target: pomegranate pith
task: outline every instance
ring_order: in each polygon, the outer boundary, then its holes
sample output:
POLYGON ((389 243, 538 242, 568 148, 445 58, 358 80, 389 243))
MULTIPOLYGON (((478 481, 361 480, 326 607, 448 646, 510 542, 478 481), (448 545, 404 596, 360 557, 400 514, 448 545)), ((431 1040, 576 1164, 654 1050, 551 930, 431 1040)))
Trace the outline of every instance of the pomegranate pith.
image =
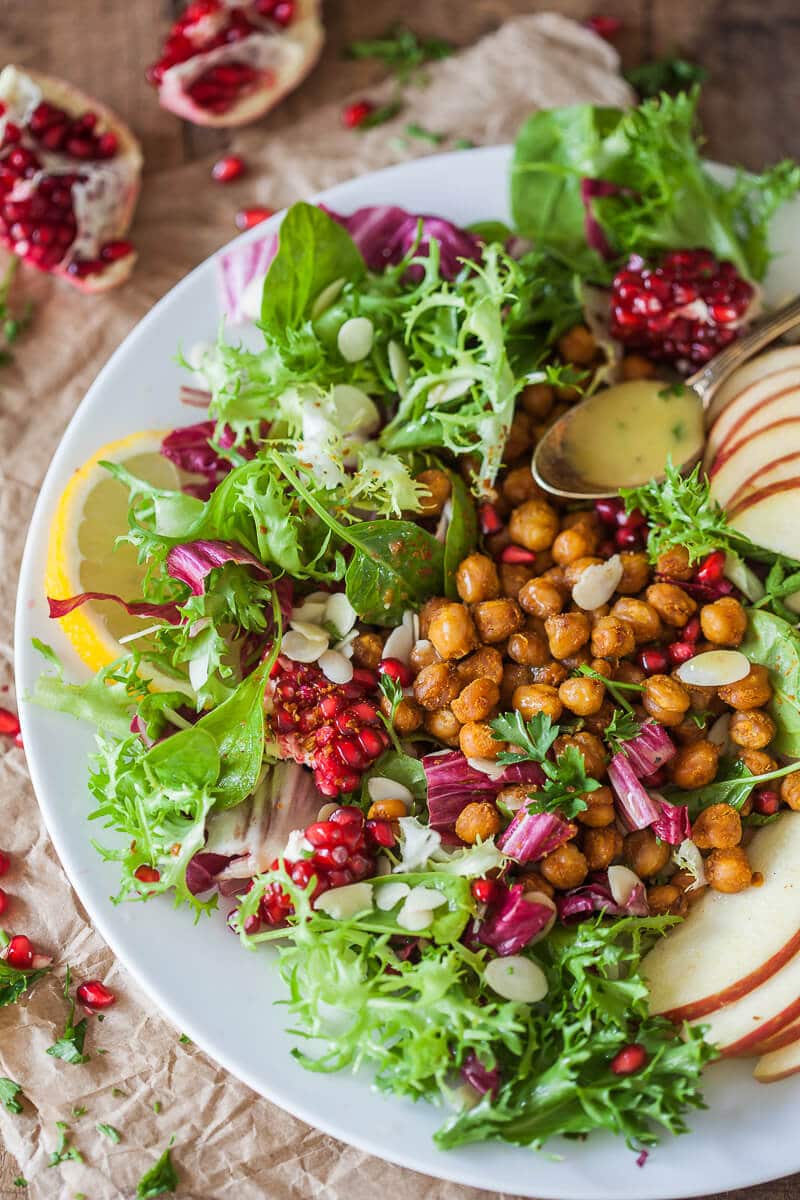
POLYGON ((632 256, 626 267, 617 273, 612 284, 611 309, 611 331, 613 336, 630 348, 639 350, 652 359, 674 363, 682 370, 704 365, 721 349, 737 337, 754 297, 754 287, 740 276, 732 263, 718 261, 708 250, 677 250, 666 254, 658 266, 649 265, 638 255, 632 256))

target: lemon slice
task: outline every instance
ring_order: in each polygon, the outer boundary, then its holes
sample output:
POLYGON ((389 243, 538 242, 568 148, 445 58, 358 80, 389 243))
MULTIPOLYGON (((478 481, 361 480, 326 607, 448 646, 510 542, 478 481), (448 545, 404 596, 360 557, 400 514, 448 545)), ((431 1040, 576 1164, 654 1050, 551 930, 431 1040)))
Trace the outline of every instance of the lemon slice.
MULTIPOLYGON (((177 468, 159 452, 161 443, 168 431, 141 431, 105 445, 74 473, 62 494, 51 525, 45 580, 47 596, 60 599, 91 590, 113 593, 128 601, 140 600, 144 567, 139 565, 135 548, 128 543, 115 544, 117 537, 127 531, 128 489, 99 465, 102 460, 124 465, 131 473, 158 487, 177 489, 182 485, 177 468)), ((94 672, 121 656, 125 648, 120 639, 145 630, 154 620, 129 615, 122 606, 109 601, 90 601, 60 619, 60 625, 84 663, 94 672)))

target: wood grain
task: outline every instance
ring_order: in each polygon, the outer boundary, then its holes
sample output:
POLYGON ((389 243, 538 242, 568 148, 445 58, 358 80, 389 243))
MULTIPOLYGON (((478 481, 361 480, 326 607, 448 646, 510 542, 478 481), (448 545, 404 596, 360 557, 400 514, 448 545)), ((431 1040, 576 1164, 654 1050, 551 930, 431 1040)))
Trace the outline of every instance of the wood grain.
MULTIPOLYGON (((795 0, 584 0, 553 0, 549 5, 523 0, 441 0, 437 3, 409 5, 408 0, 328 0, 327 9, 328 41, 318 68, 303 87, 262 123, 265 130, 286 127, 320 103, 340 99, 355 90, 367 89, 383 75, 376 64, 347 61, 342 54, 351 40, 379 35, 392 23, 410 20, 417 32, 445 37, 465 46, 515 14, 553 9, 582 20, 598 9, 624 21, 617 43, 626 66, 676 51, 704 65, 711 75, 701 104, 711 157, 757 169, 785 155, 800 158, 800 125, 795 119, 800 106, 800 8, 795 0)), ((64 76, 124 114, 143 142, 147 172, 187 162, 225 147, 227 134, 184 126, 160 109, 143 73, 181 2, 173 0, 0 0, 0 63, 19 62, 64 76)), ((800 1194, 800 1175, 751 1189, 726 1193, 728 1200, 795 1200, 800 1194)), ((0 1199, 25 1194, 10 1186, 17 1169, 0 1147, 0 1199)))

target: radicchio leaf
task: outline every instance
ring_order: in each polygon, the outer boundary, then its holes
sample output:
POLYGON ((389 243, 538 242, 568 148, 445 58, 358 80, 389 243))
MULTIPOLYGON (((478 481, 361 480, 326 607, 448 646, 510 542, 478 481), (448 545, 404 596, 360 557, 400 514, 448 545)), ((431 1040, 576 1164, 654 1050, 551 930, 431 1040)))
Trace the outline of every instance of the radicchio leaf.
POLYGON ((237 243, 216 255, 218 290, 222 311, 230 323, 239 324, 253 317, 246 302, 249 287, 258 286, 258 281, 263 282, 278 247, 278 233, 272 233, 251 241, 237 243))
POLYGON ((500 1070, 496 1067, 490 1070, 483 1065, 474 1050, 470 1050, 461 1069, 461 1074, 464 1080, 477 1092, 482 1095, 490 1093, 495 1097, 501 1084, 500 1070))
POLYGON ((567 821, 556 812, 529 813, 524 806, 516 814, 497 842, 498 847, 505 854, 519 863, 525 863, 537 861, 573 837, 577 827, 567 821))
MULTIPOLYGON (((441 274, 446 279, 453 280, 463 268, 463 260, 481 262, 481 244, 478 238, 441 217, 411 214, 398 206, 377 206, 363 207, 350 215, 342 215, 322 206, 327 213, 347 230, 371 271, 379 271, 401 262, 416 244, 419 257, 429 254, 431 241, 435 239, 439 244, 441 274)), ((409 269, 410 278, 421 277, 422 268, 418 265, 409 269)))
POLYGON ((180 615, 177 605, 170 603, 161 604, 142 602, 128 602, 115 594, 91 591, 78 594, 68 598, 56 599, 48 596, 49 616, 55 619, 64 617, 85 603, 91 601, 111 601, 120 605, 132 616, 162 620, 175 624, 180 623, 180 615))
POLYGON ((658 793, 650 793, 651 797, 660 807, 660 815, 650 828, 657 838, 674 846, 678 846, 687 839, 691 838, 691 827, 688 806, 684 804, 673 804, 658 793))
POLYGON ((649 912, 643 885, 639 884, 632 891, 625 904, 621 905, 616 902, 612 895, 606 872, 598 872, 587 883, 564 894, 558 895, 556 899, 559 920, 565 923, 570 923, 596 913, 604 911, 608 916, 647 916, 649 912))
POLYGON ((518 884, 508 889, 502 901, 491 909, 478 928, 477 937, 479 942, 495 950, 498 955, 505 956, 516 954, 551 926, 555 916, 555 907, 552 902, 532 899, 523 895, 523 886, 518 884))
POLYGON ((179 544, 171 548, 167 556, 166 562, 168 574, 186 584, 194 595, 203 595, 205 588, 205 580, 211 571, 229 562, 255 567, 263 576, 269 576, 270 572, 257 558, 236 543, 222 541, 199 540, 192 542, 179 544))
POLYGON ((608 777, 617 799, 621 817, 627 828, 632 831, 642 829, 652 825, 659 818, 659 808, 639 780, 631 763, 623 752, 619 752, 613 756, 608 766, 608 777))
POLYGON ((200 895, 213 889, 217 884, 216 876, 231 862, 230 857, 223 855, 201 851, 189 861, 186 871, 186 884, 189 891, 194 895, 200 895))
POLYGON ((532 788, 543 785, 544 775, 538 764, 532 762, 512 764, 496 770, 490 775, 472 766, 460 751, 443 751, 424 756, 421 760, 428 786, 429 825, 435 829, 447 829, 452 827, 463 808, 471 802, 494 799, 504 787, 517 783, 530 783, 532 788))
POLYGON ((634 738, 624 743, 620 752, 628 759, 637 778, 643 779, 652 775, 675 756, 676 748, 665 728, 655 722, 645 721, 640 728, 640 733, 634 738))

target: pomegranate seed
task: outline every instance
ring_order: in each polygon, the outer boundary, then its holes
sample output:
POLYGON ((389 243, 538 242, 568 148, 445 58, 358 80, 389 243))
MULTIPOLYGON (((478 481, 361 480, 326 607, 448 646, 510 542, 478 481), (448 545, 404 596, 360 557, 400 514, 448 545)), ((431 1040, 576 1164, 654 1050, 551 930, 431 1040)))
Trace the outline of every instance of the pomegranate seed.
POLYGON ((624 506, 623 501, 617 498, 602 498, 595 501, 594 506, 595 511, 602 522, 609 525, 617 525, 619 514, 624 512, 624 506))
POLYGON ((6 949, 5 957, 8 964, 19 969, 27 969, 31 967, 34 952, 33 945, 25 935, 17 935, 12 937, 6 949))
POLYGON ((20 731, 20 725, 19 720, 16 714, 6 708, 0 707, 0 735, 15 737, 20 731))
POLYGON ((637 528, 624 526, 616 530, 614 538, 616 545, 619 549, 629 550, 641 548, 642 540, 640 532, 637 528))
POLYGON ((412 684, 414 676, 410 667, 398 659, 394 658, 387 658, 381 660, 378 665, 378 670, 379 674, 388 676, 394 680, 403 688, 408 687, 412 684))
POLYGON ((345 805, 337 808, 332 812, 329 820, 333 823, 340 826, 351 827, 355 826, 360 830, 364 823, 364 816, 361 810, 353 805, 345 805))
POLYGON ((616 520, 618 527, 626 529, 642 529, 647 525, 646 515, 636 508, 628 512, 621 510, 617 515, 616 520))
POLYGON ((140 865, 134 872, 134 877, 141 882, 148 883, 152 883, 160 881, 160 872, 156 869, 148 865, 140 865))
POLYGON ((5 851, 0 851, 0 876, 5 875, 9 869, 11 861, 10 857, 5 851))
POLYGON ((725 551, 717 550, 708 555, 696 571, 694 577, 696 582, 706 585, 717 584, 722 578, 726 560, 725 551))
POLYGON ((387 848, 396 845, 396 838, 390 821, 379 819, 373 819, 366 822, 365 828, 368 839, 380 846, 387 848))
POLYGON ((615 554, 617 549, 615 541, 612 539, 605 539, 598 544, 597 555, 605 559, 612 557, 615 554))
POLYGON ((645 1066, 648 1060, 648 1055, 645 1047, 640 1044, 634 1043, 625 1047, 615 1056, 610 1065, 610 1070, 617 1075, 628 1075, 639 1071, 645 1066))
POLYGON ((4 914, 7 910, 9 903, 9 898, 6 892, 0 887, 0 915, 4 914))
POLYGON ((124 240, 116 240, 103 245, 100 252, 101 260, 105 262, 114 262, 126 257, 133 252, 134 248, 132 243, 124 240))
POLYGON ((244 933, 251 936, 259 931, 261 927, 261 917, 257 914, 251 914, 243 921, 243 929, 244 933))
POLYGON ((701 628, 699 616, 695 615, 688 621, 683 630, 681 636, 682 641, 692 644, 696 642, 700 636, 701 628))
POLYGON ((214 181, 221 183, 228 183, 234 181, 242 176, 245 171, 245 165, 244 161, 241 157, 234 155, 229 155, 220 159, 213 165, 211 174, 214 181))
POLYGON ((371 759, 379 757, 387 745, 387 735, 382 731, 368 728, 364 728, 357 735, 359 744, 363 752, 371 759))
POLYGON ((378 674, 367 668, 355 668, 353 673, 352 682, 357 684, 362 688, 372 689, 376 688, 379 680, 378 674))
POLYGON ((638 661, 639 665, 648 675, 655 674, 661 674, 666 671, 668 664, 668 658, 666 653, 660 649, 655 648, 641 651, 638 656, 638 661))
POLYGON ((622 22, 620 18, 607 15, 594 15, 587 19, 586 24, 592 31, 605 40, 610 40, 619 33, 622 27, 622 22))
POLYGON ((365 120, 370 116, 375 109, 375 105, 367 99, 364 99, 345 107, 342 113, 342 121, 346 128, 356 128, 362 125, 365 120))
POLYGON ((501 519, 493 505, 487 502, 479 504, 478 513, 481 531, 485 536, 497 533, 502 529, 503 525, 501 519))
POLYGON ((503 548, 500 554, 501 561, 505 563, 516 564, 534 564, 536 556, 534 552, 523 547, 511 544, 503 548))
POLYGON ((776 813, 780 806, 780 796, 778 792, 767 788, 761 788, 756 791, 753 806, 756 812, 762 815, 772 815, 776 813))
POLYGON ((313 823, 306 828, 305 837, 313 847, 328 848, 340 843, 342 839, 342 831, 329 820, 327 821, 313 823))
POLYGON ((240 210, 236 213, 235 220, 236 227, 240 230, 247 230, 267 220, 274 215, 274 210, 266 207, 256 206, 240 210))
POLYGON ((359 744, 352 738, 345 737, 339 739, 335 744, 336 751, 344 764, 356 771, 362 770, 366 767, 365 756, 359 744))
POLYGON ((76 993, 78 999, 83 1006, 91 1011, 101 1010, 109 1007, 115 1003, 117 997, 100 980, 90 980, 78 986, 76 993))
POLYGON ((471 891, 473 896, 479 903, 490 904, 496 896, 499 890, 496 881, 487 879, 475 879, 471 885, 471 891))
POLYGON ((687 661, 695 655, 695 647, 690 643, 681 641, 677 641, 670 644, 667 649, 671 663, 677 666, 687 661))

